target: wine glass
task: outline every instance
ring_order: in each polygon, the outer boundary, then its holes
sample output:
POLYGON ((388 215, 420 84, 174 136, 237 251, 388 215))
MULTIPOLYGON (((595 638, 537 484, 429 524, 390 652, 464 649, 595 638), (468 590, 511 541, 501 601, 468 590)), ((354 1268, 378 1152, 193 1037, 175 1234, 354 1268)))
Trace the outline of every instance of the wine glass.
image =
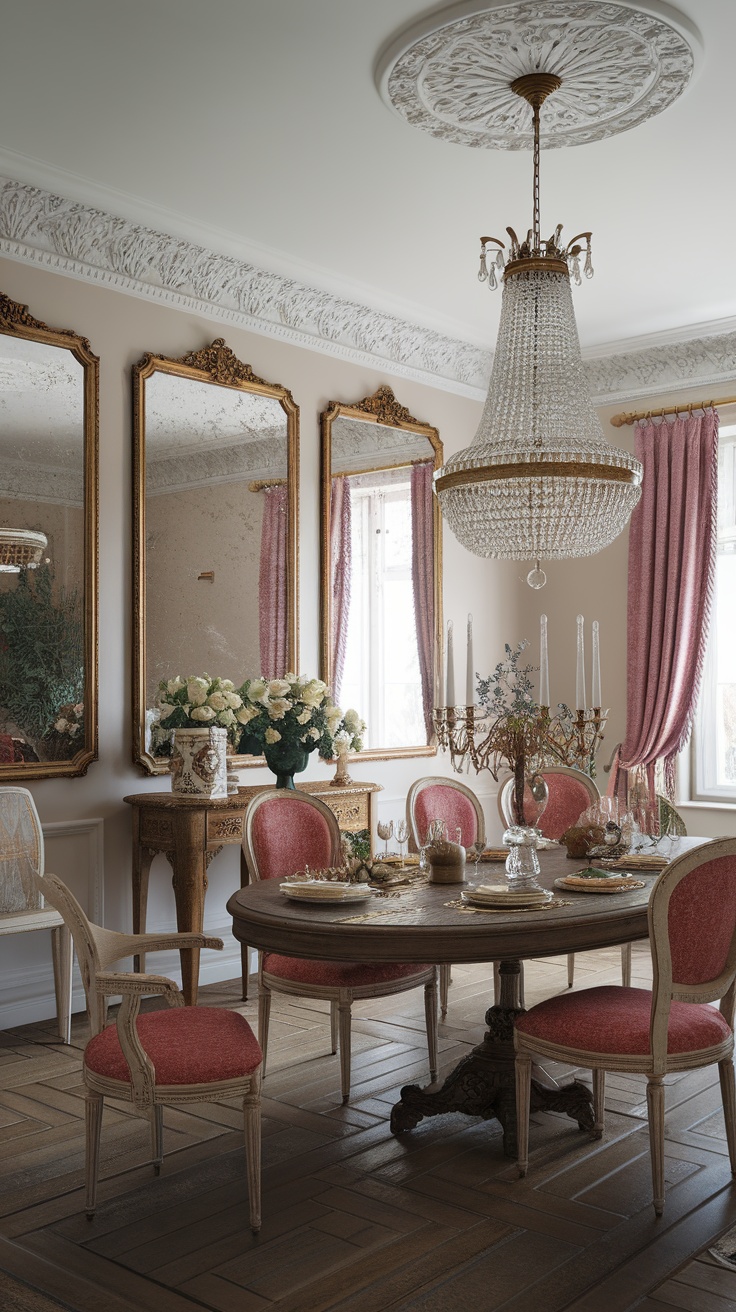
POLYGON ((472 855, 472 859, 474 863, 474 872, 477 880, 480 860, 485 847, 485 842, 479 838, 478 838, 468 847, 468 853, 472 855))
POLYGON ((377 825, 377 831, 379 838, 383 839, 385 843, 384 857, 388 856, 388 841, 393 835, 394 831, 393 820, 386 822, 379 821, 377 825))
POLYGON ((404 858, 403 847, 409 836, 409 827, 406 819, 402 819, 397 822, 395 832, 395 836, 399 844, 401 861, 403 865, 404 858))

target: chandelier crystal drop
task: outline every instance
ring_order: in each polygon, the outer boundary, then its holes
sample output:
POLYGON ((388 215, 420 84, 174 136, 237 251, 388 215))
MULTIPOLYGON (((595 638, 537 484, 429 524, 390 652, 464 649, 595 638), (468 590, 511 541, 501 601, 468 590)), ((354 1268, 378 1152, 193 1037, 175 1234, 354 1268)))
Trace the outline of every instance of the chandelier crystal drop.
POLYGON ((580 234, 566 244, 561 242, 562 224, 547 241, 541 239, 539 213, 539 107, 562 82, 555 74, 535 73, 516 78, 510 88, 532 105, 534 138, 534 223, 523 242, 509 227, 510 249, 499 238, 482 237, 479 279, 494 287, 502 269, 503 295, 500 325, 489 390, 480 424, 471 445, 451 458, 434 477, 442 512, 459 541, 474 555, 535 561, 527 579, 532 587, 543 587, 544 574, 539 561, 586 556, 602 550, 621 533, 641 495, 641 464, 628 452, 614 448, 607 440, 591 402, 584 375, 570 285, 593 275, 590 232, 580 234))

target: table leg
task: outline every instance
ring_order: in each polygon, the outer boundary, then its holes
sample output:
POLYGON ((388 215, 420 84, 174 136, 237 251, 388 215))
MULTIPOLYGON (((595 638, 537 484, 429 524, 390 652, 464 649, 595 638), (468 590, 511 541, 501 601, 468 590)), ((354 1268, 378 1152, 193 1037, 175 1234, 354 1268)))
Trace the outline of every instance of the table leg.
MULTIPOLYGON (((208 884, 207 870, 210 862, 221 848, 209 851, 181 845, 176 852, 165 853, 172 866, 172 883, 176 905, 177 929, 181 932, 203 932, 205 896, 208 884)), ((182 989, 186 1006, 194 1006, 197 1002, 200 948, 180 950, 182 989)))
MULTIPOLYGON (((414 1128, 423 1117, 452 1112, 498 1119, 502 1125, 504 1154, 516 1157, 516 1122, 513 1026, 515 1017, 524 1010, 519 1004, 520 962, 503 960, 500 965, 501 988, 499 1002, 488 1010, 485 1017, 488 1030, 482 1043, 458 1064, 438 1091, 424 1090, 416 1085, 402 1087, 400 1100, 391 1111, 391 1131, 397 1134, 414 1128)), ((579 1128, 593 1130, 592 1092, 578 1080, 562 1086, 548 1079, 534 1078, 532 1082, 531 1111, 552 1110, 564 1112, 578 1123, 579 1128)))
MULTIPOLYGON (((144 933, 146 929, 148 893, 150 871, 153 859, 156 854, 155 850, 149 847, 143 847, 135 840, 133 846, 132 881, 133 909, 133 934, 144 933)), ((134 957, 134 972, 145 972, 145 955, 139 954, 134 957)))

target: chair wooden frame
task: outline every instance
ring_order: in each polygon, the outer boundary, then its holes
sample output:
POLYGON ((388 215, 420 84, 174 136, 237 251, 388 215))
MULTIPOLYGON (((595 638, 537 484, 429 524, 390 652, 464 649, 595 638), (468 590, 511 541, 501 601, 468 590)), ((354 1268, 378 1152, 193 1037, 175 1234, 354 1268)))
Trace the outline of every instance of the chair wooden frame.
MULTIPOLYGON (((446 786, 464 795, 472 804, 476 813, 478 841, 485 842, 486 834, 484 813, 481 803, 473 791, 466 784, 447 776, 425 776, 415 781, 409 788, 406 803, 406 817, 412 840, 418 851, 423 845, 416 820, 415 805, 418 795, 426 788, 432 786, 446 786)), ((441 1018, 444 1020, 447 1014, 449 986, 451 982, 451 965, 444 963, 439 966, 439 993, 441 1018)), ((494 986, 497 998, 500 985, 498 977, 498 968, 494 963, 494 986)))
POLYGON ((734 1036, 708 1048, 671 1054, 667 1052, 668 1021, 672 1001, 707 1003, 720 1000, 719 1010, 732 1031, 736 996, 736 931, 732 937, 725 968, 717 978, 698 985, 673 983, 668 921, 670 897, 681 881, 700 866, 722 857, 736 857, 736 838, 729 837, 702 844, 677 858, 662 872, 653 888, 648 908, 649 938, 653 968, 649 1054, 614 1054, 575 1049, 515 1030, 518 1163, 520 1176, 527 1173, 532 1059, 539 1056, 590 1068, 593 1074, 594 1137, 601 1137, 604 1125, 605 1072, 633 1072, 647 1075, 647 1098, 654 1206, 655 1214, 661 1217, 664 1206, 664 1124, 665 1102, 663 1081, 665 1074, 695 1069, 717 1062, 732 1175, 736 1175, 736 1092, 733 1063, 734 1036))
POLYGON ((262 1063, 246 1076, 203 1083, 158 1085, 155 1069, 139 1038, 136 1022, 143 996, 161 995, 170 1007, 184 1007, 184 998, 174 981, 162 976, 111 971, 109 966, 131 955, 166 950, 188 948, 223 948, 222 940, 198 933, 122 934, 94 925, 62 881, 48 873, 37 881, 47 900, 57 908, 74 940, 88 1003, 92 1039, 106 1028, 108 998, 122 994, 123 1000, 116 1021, 118 1041, 130 1071, 130 1080, 124 1081, 104 1076, 84 1065, 86 1149, 86 1214, 91 1220, 95 1213, 101 1124, 105 1096, 127 1101, 151 1121, 153 1165, 156 1175, 160 1172, 163 1156, 163 1105, 208 1102, 226 1098, 242 1097, 250 1225, 254 1233, 260 1229, 261 1129, 260 1091, 262 1063))
MULTIPOLYGON (((544 776, 553 774, 562 775, 577 779, 588 791, 591 806, 600 800, 601 794, 594 780, 583 771, 573 767, 561 766, 545 766, 538 772, 544 776)), ((512 823, 509 801, 514 775, 508 775, 500 785, 497 797, 499 814, 504 825, 512 823)), ((631 944, 621 944, 621 961, 622 983, 627 988, 631 983, 631 944)), ((567 968, 568 988, 572 988, 574 981, 575 953, 567 953, 567 968)))
MULTIPOLYGON (((3 786, 0 790, 0 809, 4 799, 11 795, 23 800, 34 834, 33 844, 24 853, 34 885, 22 888, 7 911, 0 912, 0 937, 41 930, 50 930, 58 1029, 61 1040, 68 1045, 71 1041, 71 1008, 73 956, 71 935, 61 915, 52 907, 46 907, 38 882, 43 878, 45 859, 43 832, 32 795, 28 789, 18 786, 3 786)), ((4 856, 0 850, 0 870, 4 856)))
MULTIPOLYGON (((343 987, 288 981, 263 969, 263 952, 258 953, 258 1039, 263 1052, 263 1072, 266 1066, 271 996, 272 992, 298 997, 309 997, 330 1001, 331 1054, 339 1050, 342 1103, 348 1103, 350 1093, 351 1065, 351 1010, 353 1001, 394 995, 423 985, 425 992, 425 1012, 430 1073, 432 1081, 437 1078, 437 967, 433 966, 402 978, 374 984, 343 987)), ((260 881, 258 860, 253 841, 253 823, 260 807, 277 799, 284 805, 299 803, 311 806, 324 818, 332 837, 331 864, 339 865, 341 858, 341 832, 335 815, 321 800, 308 794, 273 788, 265 790, 253 798, 245 815, 243 849, 251 880, 260 881)))

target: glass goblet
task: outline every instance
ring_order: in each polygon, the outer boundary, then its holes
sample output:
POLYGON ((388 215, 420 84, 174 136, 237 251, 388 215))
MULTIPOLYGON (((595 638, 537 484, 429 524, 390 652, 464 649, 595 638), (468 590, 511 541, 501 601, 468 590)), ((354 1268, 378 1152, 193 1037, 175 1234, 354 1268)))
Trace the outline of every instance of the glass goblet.
POLYGON ((388 841, 393 835, 394 831, 393 820, 386 822, 379 821, 377 825, 377 831, 379 838, 383 839, 385 843, 384 857, 388 855, 388 841))
POLYGON ((399 844, 400 851, 400 855, 403 865, 404 856, 403 847, 409 836, 409 827, 406 819, 398 820, 395 830, 395 836, 399 844))

